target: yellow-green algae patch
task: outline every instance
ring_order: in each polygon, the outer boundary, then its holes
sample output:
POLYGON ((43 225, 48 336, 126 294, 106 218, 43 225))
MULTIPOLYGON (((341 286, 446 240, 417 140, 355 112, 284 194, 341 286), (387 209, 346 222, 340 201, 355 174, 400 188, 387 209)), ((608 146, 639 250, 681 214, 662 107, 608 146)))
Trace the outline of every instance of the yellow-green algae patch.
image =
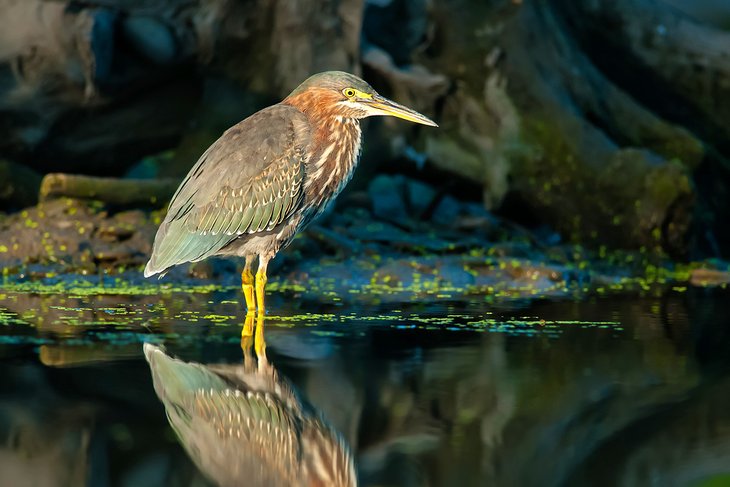
POLYGON ((30 324, 26 320, 20 319, 17 314, 0 309, 0 325, 4 326, 15 325, 25 325, 30 324))
POLYGON ((385 325, 398 329, 405 329, 485 331, 513 334, 558 334, 568 327, 604 329, 623 331, 621 323, 617 321, 546 320, 534 318, 519 318, 509 319, 477 317, 469 314, 450 314, 443 316, 422 315, 410 313, 375 314, 371 315, 351 312, 347 314, 329 314, 305 313, 286 316, 267 316, 267 326, 283 327, 302 326, 315 326, 328 323, 338 323, 352 325, 366 323, 385 325))
POLYGON ((113 285, 97 284, 89 281, 78 280, 70 282, 59 281, 51 284, 35 281, 26 281, 20 282, 4 281, 0 287, 5 292, 43 294, 64 294, 70 297, 82 297, 98 295, 153 295, 181 293, 205 294, 220 291, 227 291, 240 289, 236 286, 223 286, 212 284, 165 284, 161 285, 151 284, 134 285, 121 281, 116 281, 113 285))

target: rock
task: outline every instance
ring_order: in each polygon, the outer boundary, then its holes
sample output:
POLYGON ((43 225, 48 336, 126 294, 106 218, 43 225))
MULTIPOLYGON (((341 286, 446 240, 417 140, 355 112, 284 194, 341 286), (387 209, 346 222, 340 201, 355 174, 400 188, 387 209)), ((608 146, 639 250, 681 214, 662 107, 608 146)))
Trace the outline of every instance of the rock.
POLYGON ((368 193, 371 199, 373 215, 383 220, 398 222, 403 221, 408 219, 405 200, 403 193, 403 178, 398 176, 380 175, 372 180, 368 188, 368 193))
POLYGON ((51 266, 56 273, 73 271, 94 272, 99 264, 106 268, 133 265, 142 265, 151 251, 151 242, 157 225, 137 210, 109 216, 98 203, 62 198, 43 203, 9 216, 0 224, 0 267, 17 266, 18 262, 25 265, 35 263, 51 266))
POLYGON ((450 226, 455 223, 461 211, 461 205, 455 198, 445 195, 438 204, 432 216, 432 220, 437 223, 446 226, 450 226))
POLYGON ((110 221, 103 221, 97 230, 97 234, 101 240, 109 242, 116 242, 128 239, 130 237, 134 234, 135 228, 131 225, 119 225, 118 222, 110 221))
POLYGON ((126 242, 130 245, 144 252, 148 246, 136 244, 135 236, 142 235, 146 243, 147 240, 152 241, 155 229, 154 225, 150 225, 150 218, 143 212, 139 210, 131 210, 117 213, 108 218, 101 221, 96 233, 99 238, 111 242, 126 242))
POLYGON ((412 291, 421 287, 424 281, 432 281, 436 278, 433 275, 433 268, 419 261, 411 259, 397 259, 386 263, 377 269, 373 274, 371 281, 376 284, 398 289, 406 289, 412 291))
POLYGON ((456 261, 446 260, 437 264, 436 268, 438 277, 442 285, 445 285, 456 288, 463 289, 474 285, 475 281, 474 275, 466 269, 463 263, 456 261))
POLYGON ((690 276, 690 285, 706 287, 723 286, 730 284, 730 272, 716 269, 701 268, 697 269, 692 269, 690 276))
POLYGON ((214 277, 214 267, 211 261, 202 261, 191 264, 188 270, 188 275, 195 278, 202 279, 210 279, 214 277))
POLYGON ((405 189, 408 207, 411 213, 414 217, 418 217, 424 214, 430 207, 437 195, 436 190, 423 182, 412 179, 407 179, 405 185, 405 189))
POLYGON ((178 53, 177 43, 174 35, 168 26, 158 19, 146 16, 135 16, 127 17, 122 23, 122 31, 126 40, 133 46, 136 51, 146 58, 155 63, 160 64, 165 64, 170 63, 176 60, 178 53))
POLYGON ((462 210, 465 216, 474 217, 479 217, 491 220, 496 220, 493 214, 488 211, 482 204, 466 202, 461 204, 462 210))
POLYGON ((133 228, 147 223, 148 219, 147 215, 143 211, 139 210, 131 210, 127 211, 122 211, 117 213, 113 216, 113 220, 121 225, 125 225, 129 226, 133 228))
POLYGON ((93 241, 91 247, 93 257, 96 262, 101 264, 117 266, 133 264, 143 264, 147 259, 133 248, 126 244, 112 244, 105 242, 93 241))
POLYGON ((307 235, 316 240, 323 245, 331 248, 337 251, 343 252, 349 255, 357 254, 363 251, 363 247, 360 243, 345 236, 340 233, 318 225, 312 225, 307 230, 307 235))
POLYGON ((350 236, 364 242, 378 242, 400 250, 406 250, 418 253, 426 251, 437 252, 446 252, 459 247, 463 248, 463 245, 458 245, 451 241, 440 238, 434 235, 406 232, 392 225, 381 222, 375 222, 363 226, 359 225, 351 226, 347 231, 350 236))

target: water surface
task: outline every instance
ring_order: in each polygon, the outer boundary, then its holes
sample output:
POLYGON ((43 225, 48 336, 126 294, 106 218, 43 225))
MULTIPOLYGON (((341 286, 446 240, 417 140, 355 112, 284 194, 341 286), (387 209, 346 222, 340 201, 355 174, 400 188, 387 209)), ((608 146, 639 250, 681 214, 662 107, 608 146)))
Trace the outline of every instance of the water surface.
MULTIPOLYGON (((264 323, 268 362, 349 446, 361 485, 421 486, 486 485, 730 485, 730 307, 726 291, 689 290, 654 298, 618 297, 495 307, 460 302, 349 307, 290 301, 279 295, 264 323)), ((191 363, 242 365, 241 330, 245 320, 236 292, 188 293, 142 296, 38 294, 5 292, 0 299, 0 485, 187 486, 213 484, 188 455, 169 424, 142 350, 145 341, 164 346, 169 354, 191 363)))

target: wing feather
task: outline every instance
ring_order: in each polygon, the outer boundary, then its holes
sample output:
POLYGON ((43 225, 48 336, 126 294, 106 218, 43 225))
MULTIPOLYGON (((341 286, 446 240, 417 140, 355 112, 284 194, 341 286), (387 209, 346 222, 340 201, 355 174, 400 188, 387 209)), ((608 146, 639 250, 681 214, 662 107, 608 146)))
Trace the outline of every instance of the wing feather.
POLYGON ((263 216, 263 206, 259 204, 255 206, 255 210, 251 225, 248 230, 248 233, 255 233, 259 231, 259 227, 261 223, 263 216))
POLYGON ((244 207, 244 210, 237 231, 238 234, 242 234, 247 233, 252 223, 254 216, 256 210, 252 207, 244 207))
POLYGON ((273 207, 273 201, 263 205, 262 217, 257 231, 262 231, 266 230, 271 222, 272 213, 273 207))
POLYGON ((203 259, 218 252, 235 239, 243 235, 270 230, 285 221, 298 207, 302 199, 305 156, 311 143, 312 131, 306 116, 296 109, 285 105, 274 105, 255 114, 225 132, 200 158, 180 185, 169 206, 167 215, 157 232, 152 255, 145 270, 145 276, 156 274, 174 265, 203 259))
POLYGON ((280 201, 281 203, 281 214, 280 219, 283 219, 285 215, 287 215, 292 205, 292 201, 291 196, 287 193, 289 192, 285 192, 280 201))
POLYGON ((281 213, 282 207, 282 202, 281 197, 276 197, 272 203, 272 212, 268 229, 270 229, 277 225, 281 222, 282 212, 281 213))

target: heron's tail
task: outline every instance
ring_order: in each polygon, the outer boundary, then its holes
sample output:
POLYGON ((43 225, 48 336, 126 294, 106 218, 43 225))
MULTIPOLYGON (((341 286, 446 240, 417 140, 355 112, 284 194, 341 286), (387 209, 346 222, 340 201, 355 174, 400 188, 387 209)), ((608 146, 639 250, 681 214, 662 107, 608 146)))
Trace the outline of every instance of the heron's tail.
POLYGON ((226 383, 219 377, 201 365, 194 363, 189 363, 170 357, 162 348, 146 342, 143 348, 146 359, 150 366, 155 390, 163 402, 180 404, 186 396, 200 390, 221 390, 227 387, 226 383))

